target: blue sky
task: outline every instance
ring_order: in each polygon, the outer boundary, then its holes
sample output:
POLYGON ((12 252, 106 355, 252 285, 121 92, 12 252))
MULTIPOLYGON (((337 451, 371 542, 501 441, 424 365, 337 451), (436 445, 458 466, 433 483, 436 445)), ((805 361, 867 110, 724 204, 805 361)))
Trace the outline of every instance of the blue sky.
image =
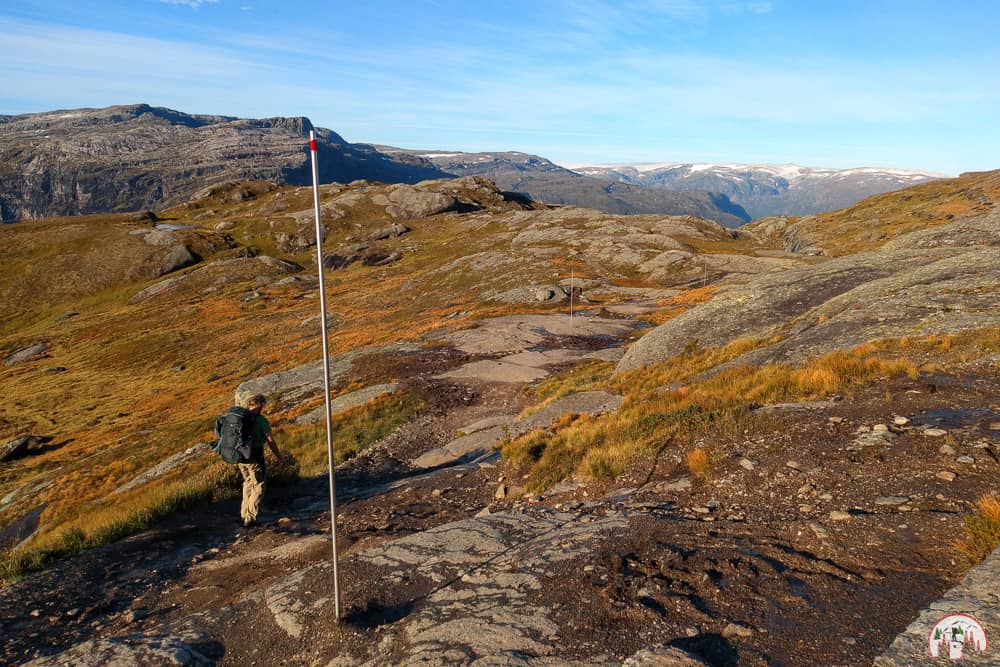
POLYGON ((948 172, 1000 168, 1000 2, 745 0, 553 0, 477 2, 444 0, 292 3, 258 0, 3 0, 0 19, 0 114, 142 102, 189 112, 254 117, 304 115, 352 140, 415 148, 469 150, 518 150, 540 154, 563 164, 669 161, 784 163, 837 167, 872 165, 948 172))

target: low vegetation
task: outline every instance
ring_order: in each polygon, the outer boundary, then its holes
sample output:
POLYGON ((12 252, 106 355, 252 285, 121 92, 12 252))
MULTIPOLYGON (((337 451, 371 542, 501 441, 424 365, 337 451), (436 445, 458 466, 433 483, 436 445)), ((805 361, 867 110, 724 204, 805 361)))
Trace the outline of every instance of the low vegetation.
POLYGON ((975 512, 967 517, 964 522, 966 535, 955 543, 955 547, 973 563, 977 563, 981 561, 1000 545, 1000 501, 994 493, 984 494, 977 502, 975 512))
MULTIPOLYGON (((737 340, 724 347, 700 351, 694 341, 684 354, 657 365, 637 370, 609 379, 604 387, 625 394, 625 401, 618 411, 598 417, 583 416, 562 427, 534 431, 504 444, 503 456, 527 469, 529 489, 538 491, 574 473, 605 480, 621 474, 638 457, 671 446, 680 452, 708 434, 718 437, 739 434, 754 408, 771 403, 822 398, 834 394, 845 394, 880 378, 900 376, 918 377, 918 366, 901 356, 891 358, 881 353, 892 345, 869 344, 810 360, 797 369, 780 363, 756 367, 731 367, 708 376, 704 372, 770 342, 766 339, 737 340)), ((694 475, 703 477, 709 469, 708 453, 698 448, 688 455, 688 465, 694 475)))

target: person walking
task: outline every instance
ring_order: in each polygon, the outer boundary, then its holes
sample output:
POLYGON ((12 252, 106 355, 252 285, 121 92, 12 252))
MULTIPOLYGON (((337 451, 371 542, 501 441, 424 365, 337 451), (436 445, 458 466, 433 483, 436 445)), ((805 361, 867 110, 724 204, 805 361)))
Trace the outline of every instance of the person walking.
POLYGON ((243 479, 241 514, 244 528, 256 525, 261 504, 266 488, 266 470, 264 444, 266 443, 280 464, 285 460, 285 456, 279 450, 274 439, 269 421, 261 413, 266 402, 265 396, 258 394, 249 399, 246 407, 250 412, 251 453, 248 462, 237 464, 243 479))

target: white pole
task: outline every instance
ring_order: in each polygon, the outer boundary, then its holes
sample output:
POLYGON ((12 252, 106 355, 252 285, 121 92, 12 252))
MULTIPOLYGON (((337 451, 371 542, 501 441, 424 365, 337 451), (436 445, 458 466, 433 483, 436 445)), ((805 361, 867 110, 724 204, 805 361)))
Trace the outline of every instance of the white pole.
POLYGON ((573 318, 573 298, 575 281, 574 280, 574 270, 571 265, 571 279, 569 300, 570 302, 570 310, 571 328, 572 330, 573 318))
POLYGON ((336 530, 336 497, 335 464, 331 426, 332 418, 330 404, 331 395, 327 325, 327 316, 322 248, 323 235, 321 225, 321 217, 318 175, 317 146, 314 131, 310 131, 309 146, 311 157, 314 197, 316 233, 317 262, 319 283, 321 332, 324 367, 324 382, 326 414, 326 434, 329 468, 329 485, 331 516, 331 534, 334 577, 335 616, 338 621, 341 617, 341 603, 336 530))

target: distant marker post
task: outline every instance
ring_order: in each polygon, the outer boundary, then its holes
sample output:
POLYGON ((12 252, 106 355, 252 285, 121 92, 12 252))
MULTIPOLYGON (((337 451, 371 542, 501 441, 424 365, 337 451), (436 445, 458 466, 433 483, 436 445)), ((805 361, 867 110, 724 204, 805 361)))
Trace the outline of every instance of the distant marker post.
POLYGON ((326 414, 326 434, 329 468, 329 490, 330 496, 332 552, 334 571, 334 580, 335 616, 338 621, 341 617, 341 604, 336 525, 336 498, 335 461, 332 436, 332 418, 330 404, 331 397, 329 353, 327 325, 327 315, 322 247, 322 234, 318 170, 317 145, 314 131, 310 131, 309 144, 312 170, 316 233, 317 265, 319 285, 321 333, 324 368, 324 382, 326 414))
POLYGON ((569 296, 570 314, 570 325, 572 330, 573 318, 573 301, 575 280, 574 279, 574 270, 571 265, 571 273, 570 292, 569 296))

